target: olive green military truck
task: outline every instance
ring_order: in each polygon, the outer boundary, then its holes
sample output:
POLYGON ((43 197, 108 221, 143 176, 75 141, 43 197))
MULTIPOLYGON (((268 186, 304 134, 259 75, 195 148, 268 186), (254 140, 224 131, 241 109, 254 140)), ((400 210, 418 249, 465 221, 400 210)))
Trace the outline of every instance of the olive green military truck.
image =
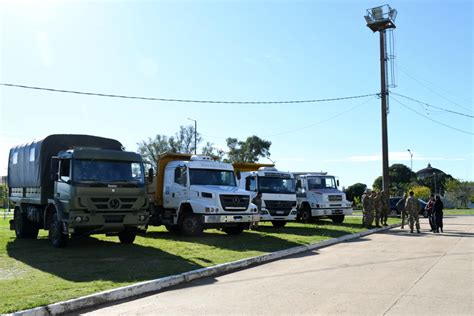
POLYGON ((142 158, 139 154, 122 150, 122 144, 116 140, 88 135, 65 135, 51 135, 41 140, 14 147, 10 150, 7 177, 10 199, 14 205, 14 218, 10 223, 10 229, 15 230, 17 238, 37 238, 39 229, 48 230, 51 242, 54 247, 66 247, 69 235, 84 235, 99 234, 118 235, 121 243, 133 243, 138 227, 146 225, 148 221, 148 202, 145 190, 145 182, 142 158))

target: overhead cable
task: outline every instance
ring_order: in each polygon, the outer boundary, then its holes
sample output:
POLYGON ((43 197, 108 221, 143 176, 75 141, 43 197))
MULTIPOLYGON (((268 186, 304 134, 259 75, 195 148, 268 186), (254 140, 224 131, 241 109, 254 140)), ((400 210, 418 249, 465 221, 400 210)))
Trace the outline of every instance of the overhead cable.
POLYGON ((429 107, 435 108, 440 110, 458 115, 474 118, 474 115, 467 114, 450 110, 443 108, 431 105, 425 102, 400 94, 394 92, 390 92, 390 93, 404 98, 412 101, 417 102, 426 106, 429 107))
POLYGON ((456 130, 463 133, 471 135, 474 135, 474 133, 456 128, 456 127, 451 126, 441 122, 433 119, 422 114, 415 110, 411 109, 411 108, 392 96, 391 95, 391 99, 392 99, 407 109, 429 120, 444 126, 451 129, 456 130))
POLYGON ((168 98, 150 97, 132 96, 100 93, 60 89, 40 87, 31 86, 7 83, 0 83, 3 86, 37 90, 53 92, 74 94, 92 96, 105 97, 129 99, 134 99, 150 101, 172 102, 191 103, 200 103, 223 104, 284 104, 307 103, 327 102, 334 101, 363 98, 377 95, 377 93, 361 95, 332 98, 319 99, 297 100, 269 101, 234 101, 212 100, 200 100, 184 99, 168 98))

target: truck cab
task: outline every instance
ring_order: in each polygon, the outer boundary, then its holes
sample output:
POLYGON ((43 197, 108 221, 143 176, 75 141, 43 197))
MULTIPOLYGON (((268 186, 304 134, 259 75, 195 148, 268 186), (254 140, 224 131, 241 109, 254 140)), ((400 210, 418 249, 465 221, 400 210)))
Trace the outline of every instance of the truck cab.
POLYGON ((148 200, 146 194, 143 164, 141 156, 137 153, 124 151, 122 145, 117 140, 87 135, 75 135, 59 134, 49 136, 42 140, 14 147, 10 151, 8 171, 9 197, 14 204, 14 218, 10 224, 10 228, 15 230, 17 238, 37 238, 39 228, 48 230, 50 239, 54 247, 65 247, 70 234, 79 235, 104 234, 117 235, 122 243, 132 243, 135 239, 137 228, 148 223, 148 200))
POLYGON ((328 217, 335 223, 342 223, 346 215, 352 215, 352 203, 346 199, 346 194, 338 189, 339 182, 335 177, 324 172, 319 172, 303 173, 293 173, 297 181, 296 185, 297 191, 297 195, 298 219, 307 222, 315 218, 328 217))
MULTIPOLYGON (((288 221, 295 221, 297 216, 296 201, 296 192, 294 176, 289 172, 284 172, 280 171, 274 167, 264 166, 253 171, 240 171, 240 187, 251 193, 254 198, 259 191, 262 195, 262 203, 260 212, 260 221, 270 221, 274 227, 284 227, 288 221)), ((250 169, 247 163, 247 168, 243 168, 242 164, 237 163, 233 166, 242 170, 250 169)))
POLYGON ((152 212, 151 224, 156 225, 164 224, 171 232, 181 232, 187 235, 200 235, 204 229, 213 228, 218 228, 231 235, 239 234, 244 230, 249 228, 251 223, 258 221, 258 214, 256 206, 252 204, 250 194, 238 187, 232 164, 215 161, 211 158, 206 156, 194 156, 179 154, 166 154, 160 157, 158 164, 158 173, 154 180, 152 187, 156 188, 155 192, 148 190, 151 200, 152 212))

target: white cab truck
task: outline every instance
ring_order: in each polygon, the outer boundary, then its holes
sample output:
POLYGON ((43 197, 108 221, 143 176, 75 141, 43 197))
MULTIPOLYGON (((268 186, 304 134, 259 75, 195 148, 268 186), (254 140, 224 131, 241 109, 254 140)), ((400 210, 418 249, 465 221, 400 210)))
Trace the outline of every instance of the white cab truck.
POLYGON ((342 223, 346 215, 352 215, 352 203, 346 199, 345 193, 338 189, 339 182, 335 177, 324 172, 294 172, 293 174, 297 181, 296 185, 297 191, 297 195, 298 219, 307 222, 314 218, 323 217, 328 217, 335 223, 342 223))
POLYGON ((250 224, 257 221, 259 217, 257 207, 251 203, 251 195, 237 186, 234 170, 231 164, 215 161, 211 157, 169 153, 159 156, 157 167, 157 174, 149 173, 148 194, 151 208, 149 225, 165 225, 170 232, 180 232, 186 235, 193 236, 201 234, 205 228, 218 228, 230 235, 237 235, 250 228, 250 224))
POLYGON ((296 205, 296 193, 295 180, 293 174, 289 172, 278 171, 273 165, 268 165, 252 163, 233 163, 234 168, 238 174, 239 182, 239 186, 252 194, 252 198, 256 196, 257 192, 262 192, 262 206, 260 212, 260 221, 271 221, 273 226, 278 227, 284 227, 288 221, 296 221, 297 212, 296 205))

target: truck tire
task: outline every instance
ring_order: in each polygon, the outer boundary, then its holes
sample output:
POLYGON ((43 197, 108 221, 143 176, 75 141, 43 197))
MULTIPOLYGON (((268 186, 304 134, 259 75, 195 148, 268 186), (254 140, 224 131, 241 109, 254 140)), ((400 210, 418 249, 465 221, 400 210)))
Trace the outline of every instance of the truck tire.
POLYGON ((335 215, 331 216, 331 218, 334 224, 338 224, 343 223, 345 216, 346 215, 335 215))
POLYGON ((165 227, 169 233, 176 234, 180 233, 180 229, 179 225, 165 225, 165 227))
POLYGON ((311 209, 309 205, 307 204, 305 204, 302 210, 301 214, 301 218, 302 222, 307 223, 309 223, 312 219, 311 213, 311 209))
POLYGON ((118 235, 119 239, 122 244, 132 244, 134 241, 137 233, 136 230, 132 229, 126 229, 124 230, 119 232, 118 235))
POLYGON ((184 214, 183 214, 182 218, 181 218, 179 226, 180 230, 184 235, 191 236, 197 236, 202 234, 204 229, 203 226, 202 221, 202 217, 199 215, 188 212, 184 214))
POLYGON ((244 225, 240 224, 236 226, 226 227, 222 228, 223 231, 229 235, 237 235, 241 234, 244 230, 244 225))
POLYGON ((55 212, 52 216, 49 231, 49 238, 54 248, 62 248, 66 246, 68 241, 68 234, 64 234, 62 229, 61 220, 60 222, 56 213, 55 212))
POLYGON ((287 222, 285 221, 272 221, 272 225, 277 228, 281 228, 285 226, 287 222))
POLYGON ((32 222, 27 219, 26 214, 22 213, 21 212, 19 208, 15 208, 14 213, 14 217, 15 229, 16 237, 22 239, 35 239, 37 238, 39 229, 36 224, 32 222))

